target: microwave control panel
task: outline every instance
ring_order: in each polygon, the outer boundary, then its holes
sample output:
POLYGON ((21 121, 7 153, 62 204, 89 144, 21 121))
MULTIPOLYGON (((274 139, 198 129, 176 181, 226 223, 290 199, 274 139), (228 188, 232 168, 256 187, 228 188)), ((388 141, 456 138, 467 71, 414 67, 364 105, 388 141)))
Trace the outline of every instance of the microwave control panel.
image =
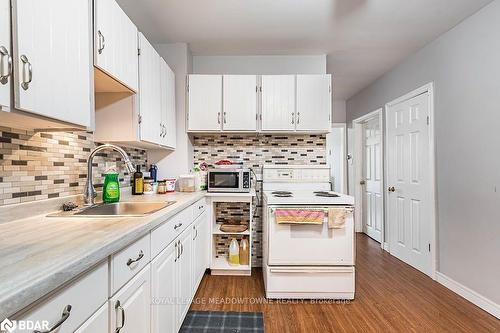
POLYGON ((248 189, 246 188, 250 188, 250 173, 248 172, 243 172, 243 188, 248 189))

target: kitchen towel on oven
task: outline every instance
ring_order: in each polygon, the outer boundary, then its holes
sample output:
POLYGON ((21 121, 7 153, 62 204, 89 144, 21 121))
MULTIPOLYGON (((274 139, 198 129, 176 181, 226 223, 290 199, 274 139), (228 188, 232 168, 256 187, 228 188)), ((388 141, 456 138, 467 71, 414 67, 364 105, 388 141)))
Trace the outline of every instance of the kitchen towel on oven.
POLYGON ((333 229, 341 229, 345 227, 345 224, 347 216, 351 211, 352 210, 342 207, 343 208, 337 207, 339 208, 329 208, 328 213, 328 228, 333 229))
POLYGON ((324 220, 325 216, 325 212, 318 210, 292 209, 277 209, 275 212, 275 219, 278 224, 322 224, 324 220))

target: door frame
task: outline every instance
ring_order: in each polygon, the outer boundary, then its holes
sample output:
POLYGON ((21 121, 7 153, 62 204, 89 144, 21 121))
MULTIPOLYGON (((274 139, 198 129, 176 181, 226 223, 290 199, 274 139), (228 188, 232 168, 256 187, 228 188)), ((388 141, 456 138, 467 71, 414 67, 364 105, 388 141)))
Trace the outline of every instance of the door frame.
MULTIPOLYGON (((382 179, 382 186, 383 214, 380 246, 388 252, 388 244, 386 244, 385 229, 386 203, 385 182, 386 177, 385 166, 385 136, 384 115, 383 108, 378 109, 358 118, 353 120, 354 138, 353 156, 354 168, 354 195, 357 208, 358 207, 362 207, 363 201, 363 187, 359 182, 360 177, 363 173, 363 124, 373 118, 378 118, 381 134, 381 157, 382 169, 383 171, 381 175, 382 179)), ((355 232, 363 232, 363 209, 355 209, 355 232)))
MULTIPOLYGON (((429 96, 429 160, 430 172, 430 184, 429 195, 431 203, 430 205, 431 217, 431 237, 430 241, 431 245, 431 261, 432 259, 430 277, 436 281, 437 261, 437 218, 436 214, 437 210, 436 191, 436 168, 435 147, 434 106, 434 82, 430 82, 390 102, 385 105, 385 112, 384 116, 387 117, 388 109, 400 103, 428 92, 429 96)), ((388 180, 388 172, 387 168, 384 168, 384 178, 388 180)), ((387 146, 387 136, 384 136, 384 145, 387 146)), ((388 165, 387 155, 385 155, 384 164, 388 165)), ((384 130, 384 133, 387 133, 388 127, 386 122, 384 130)), ((387 211, 387 201, 384 200, 385 209, 383 210, 387 211)), ((390 244, 387 242, 387 251, 390 251, 390 244)), ((388 223, 387 227, 388 233, 391 227, 388 223)), ((384 184, 384 194, 385 190, 386 184, 384 184)))

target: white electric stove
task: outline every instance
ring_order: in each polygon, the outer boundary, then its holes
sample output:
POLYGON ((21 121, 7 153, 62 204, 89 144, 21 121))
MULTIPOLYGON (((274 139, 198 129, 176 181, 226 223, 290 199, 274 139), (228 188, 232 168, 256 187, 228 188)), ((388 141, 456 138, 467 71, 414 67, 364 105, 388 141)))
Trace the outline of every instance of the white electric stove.
POLYGON ((354 223, 353 219, 354 197, 330 191, 329 175, 330 171, 328 166, 264 166, 263 171, 263 272, 267 298, 354 299, 355 269, 354 223), (324 224, 278 224, 275 220, 276 209, 299 210, 321 210, 325 212, 324 224), (328 210, 333 207, 346 209, 347 215, 344 226, 339 229, 328 229, 328 210))

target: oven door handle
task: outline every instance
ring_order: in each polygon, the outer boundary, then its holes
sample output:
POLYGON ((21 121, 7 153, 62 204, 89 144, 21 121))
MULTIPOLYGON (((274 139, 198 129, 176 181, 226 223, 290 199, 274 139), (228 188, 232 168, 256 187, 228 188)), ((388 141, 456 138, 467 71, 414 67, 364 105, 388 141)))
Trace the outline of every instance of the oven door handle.
POLYGON ((270 271, 272 273, 308 273, 312 274, 317 273, 351 273, 352 269, 345 268, 345 269, 338 267, 340 268, 326 269, 328 268, 316 269, 289 269, 271 268, 270 271))

